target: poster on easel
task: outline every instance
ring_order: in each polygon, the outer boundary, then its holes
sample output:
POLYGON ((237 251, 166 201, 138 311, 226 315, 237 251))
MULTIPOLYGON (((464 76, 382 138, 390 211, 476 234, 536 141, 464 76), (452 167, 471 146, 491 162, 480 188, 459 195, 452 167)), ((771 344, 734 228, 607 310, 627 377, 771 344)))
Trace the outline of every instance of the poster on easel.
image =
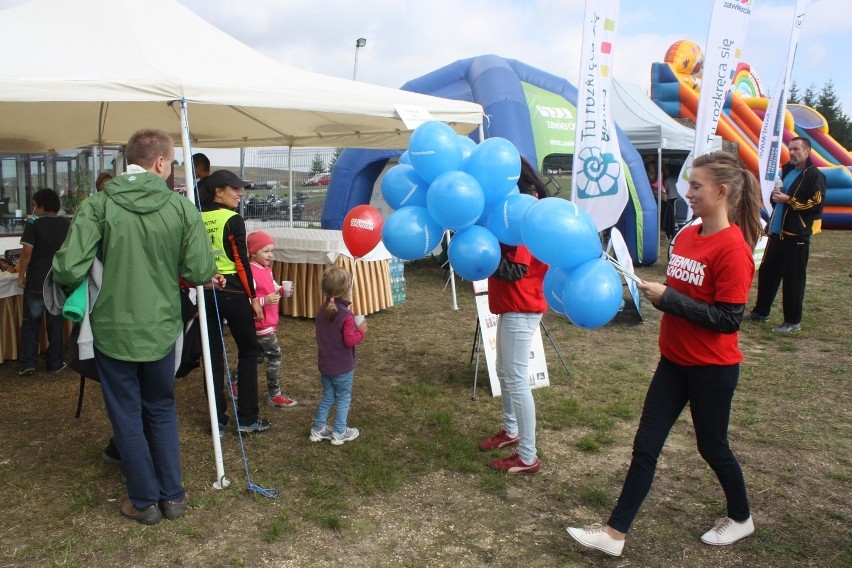
MULTIPOLYGON (((490 312, 487 291, 487 281, 478 281, 474 283, 475 298, 480 329, 480 350, 485 356, 492 396, 496 397, 502 395, 496 371, 497 333, 498 316, 490 312), (485 284, 484 292, 480 291, 484 282, 485 284)), ((531 388, 549 386, 549 378, 542 341, 541 327, 539 326, 536 330, 531 343, 529 358, 528 376, 531 388)))

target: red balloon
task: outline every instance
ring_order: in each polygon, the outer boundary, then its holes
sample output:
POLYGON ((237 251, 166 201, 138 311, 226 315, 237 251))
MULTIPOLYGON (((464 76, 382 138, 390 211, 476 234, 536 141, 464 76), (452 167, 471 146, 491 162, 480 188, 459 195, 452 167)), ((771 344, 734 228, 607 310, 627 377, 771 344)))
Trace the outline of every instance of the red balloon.
POLYGON ((355 258, 363 257, 372 251, 380 243, 383 222, 382 217, 377 209, 369 205, 358 205, 351 210, 344 219, 342 227, 342 238, 351 255, 355 258))

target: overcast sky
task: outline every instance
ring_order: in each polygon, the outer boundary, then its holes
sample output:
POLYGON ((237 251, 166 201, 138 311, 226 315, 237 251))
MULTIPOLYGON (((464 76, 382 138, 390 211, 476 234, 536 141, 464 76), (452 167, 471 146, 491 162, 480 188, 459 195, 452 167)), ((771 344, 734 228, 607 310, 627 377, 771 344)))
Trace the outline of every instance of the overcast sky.
MULTIPOLYGON (((279 0, 178 0, 185 6, 240 40, 280 62, 329 75, 352 78, 357 37, 367 38, 366 46, 359 50, 357 80, 394 87, 460 59, 491 53, 521 61, 577 83, 581 22, 584 6, 583 0, 431 0, 427 1, 337 0, 286 2, 279 0)), ((694 41, 704 48, 713 0, 622 0, 613 74, 620 80, 637 83, 648 89, 651 63, 663 60, 667 48, 680 38, 694 41)), ((852 76, 847 58, 852 51, 852 23, 848 0, 812 0, 809 5, 793 75, 802 89, 812 83, 819 88, 829 79, 834 80, 847 114, 852 113, 852 76)), ((771 92, 786 58, 795 0, 756 0, 742 59, 751 65, 771 92)))
MULTIPOLYGON (((490 53, 517 60, 577 83, 583 0, 430 0, 426 1, 342 0, 286 1, 278 0, 177 0, 214 25, 266 55, 282 63, 333 76, 353 78, 356 38, 366 38, 366 45, 358 53, 357 80, 394 87, 458 60, 490 53)), ((648 91, 651 63, 663 60, 667 48, 680 38, 694 41, 704 48, 713 0, 622 0, 615 49, 614 76, 621 81, 637 83, 648 91)), ((833 80, 845 112, 852 115, 852 76, 848 59, 852 49, 852 19, 849 15, 849 0, 810 0, 793 75, 801 90, 812 84, 819 90, 828 79, 833 80)), ((761 79, 765 91, 771 92, 784 65, 796 0, 755 0, 742 60, 751 65, 761 79)), ((0 0, 0 8, 20 4, 25 0, 0 0)), ((227 69, 210 70, 227 79, 227 69)))
MULTIPOLYGON (((427 1, 339 0, 288 2, 272 0, 178 0, 184 5, 234 37, 284 64, 338 77, 353 78, 356 38, 366 38, 366 46, 358 50, 357 80, 394 87, 458 60, 490 53, 521 61, 576 84, 579 73, 579 51, 584 4, 583 0, 431 0, 427 1)), ((637 83, 649 91, 651 63, 662 61, 669 46, 679 39, 693 40, 704 48, 713 0, 622 0, 615 49, 614 76, 621 81, 637 83)), ((811 84, 820 89, 827 80, 833 80, 845 112, 852 115, 852 75, 848 59, 852 49, 852 19, 849 15, 849 0, 812 0, 809 4, 794 68, 794 78, 802 91, 811 84)), ((770 95, 785 63, 796 0, 755 0, 742 58, 759 75, 765 91, 770 95)))

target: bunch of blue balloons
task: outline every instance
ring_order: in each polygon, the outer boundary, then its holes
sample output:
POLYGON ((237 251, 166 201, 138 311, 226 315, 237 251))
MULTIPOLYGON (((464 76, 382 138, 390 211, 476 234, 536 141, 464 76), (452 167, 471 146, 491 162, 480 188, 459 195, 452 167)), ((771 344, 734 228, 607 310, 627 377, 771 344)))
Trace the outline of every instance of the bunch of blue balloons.
POLYGON ((448 247, 448 257, 453 270, 463 278, 473 281, 488 278, 497 268, 501 259, 500 243, 513 246, 525 245, 536 258, 551 266, 543 283, 549 306, 566 315, 578 326, 595 329, 610 321, 621 304, 622 287, 617 271, 602 257, 601 243, 594 223, 587 213, 572 203, 560 198, 539 199, 519 192, 517 185, 521 170, 521 158, 513 144, 502 138, 489 138, 477 145, 469 137, 457 135, 446 123, 431 121, 420 125, 412 134, 408 149, 382 179, 381 188, 385 200, 394 211, 385 222, 382 231, 382 241, 390 253, 405 260, 415 260, 427 255, 438 246, 445 230, 455 232, 448 247))

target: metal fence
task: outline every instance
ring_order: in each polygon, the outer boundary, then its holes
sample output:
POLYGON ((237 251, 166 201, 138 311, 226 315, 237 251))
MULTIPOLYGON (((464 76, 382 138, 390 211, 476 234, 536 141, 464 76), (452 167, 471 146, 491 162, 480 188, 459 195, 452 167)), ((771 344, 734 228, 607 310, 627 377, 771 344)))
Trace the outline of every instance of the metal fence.
POLYGON ((241 207, 241 213, 245 219, 249 230, 279 227, 294 227, 319 228, 321 214, 327 193, 331 169, 341 149, 333 148, 309 148, 264 147, 245 149, 242 155, 241 177, 253 183, 245 192, 241 207), (290 188, 290 178, 293 182, 290 188))

